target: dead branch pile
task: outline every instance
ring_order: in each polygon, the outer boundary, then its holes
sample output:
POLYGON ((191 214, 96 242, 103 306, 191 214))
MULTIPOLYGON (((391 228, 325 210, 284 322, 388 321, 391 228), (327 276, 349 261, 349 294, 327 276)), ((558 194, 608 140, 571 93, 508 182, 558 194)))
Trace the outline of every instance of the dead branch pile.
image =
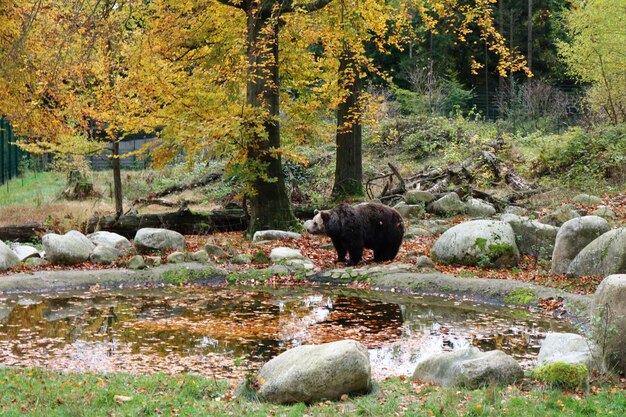
POLYGON ((469 158, 445 168, 426 169, 408 178, 403 178, 394 164, 388 163, 390 171, 375 176, 366 181, 366 189, 370 199, 377 198, 384 202, 391 202, 397 199, 408 190, 422 190, 430 192, 436 195, 455 190, 461 197, 468 195, 485 200, 501 208, 512 202, 541 191, 520 176, 513 168, 498 158, 497 153, 502 149, 504 142, 503 137, 498 137, 484 149, 473 152, 469 158), (497 198, 486 192, 476 189, 480 175, 486 170, 491 174, 491 184, 495 185, 504 181, 513 190, 512 194, 503 199, 497 198))

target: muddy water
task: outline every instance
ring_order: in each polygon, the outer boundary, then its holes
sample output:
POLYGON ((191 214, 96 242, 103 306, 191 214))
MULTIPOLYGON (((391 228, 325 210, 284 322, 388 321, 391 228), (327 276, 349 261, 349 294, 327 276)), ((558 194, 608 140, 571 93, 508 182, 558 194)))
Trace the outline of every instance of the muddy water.
POLYGON ((67 292, 44 296, 35 294, 0 297, 0 364, 80 371, 164 372, 169 373, 193 372, 221 378, 237 378, 283 351, 301 344, 320 343, 349 338, 358 340, 369 348, 375 376, 410 375, 417 360, 426 354, 472 345, 485 350, 499 348, 515 357, 524 365, 531 364, 546 331, 574 331, 567 323, 535 318, 526 311, 478 305, 468 302, 455 302, 439 298, 408 296, 352 290, 288 289, 274 290, 238 290, 207 288, 162 288, 134 290, 103 290, 83 292, 67 292))

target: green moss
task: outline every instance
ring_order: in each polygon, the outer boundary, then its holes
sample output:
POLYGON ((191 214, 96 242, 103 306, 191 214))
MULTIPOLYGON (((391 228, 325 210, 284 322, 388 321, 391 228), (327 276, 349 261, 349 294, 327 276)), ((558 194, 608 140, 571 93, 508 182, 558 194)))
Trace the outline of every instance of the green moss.
POLYGON ((161 275, 161 281, 165 283, 176 285, 180 285, 198 282, 217 276, 223 276, 224 272, 215 268, 199 269, 180 268, 172 270, 166 271, 161 275))
POLYGON ((583 364, 574 365, 562 362, 556 362, 536 368, 533 373, 534 378, 539 381, 554 387, 570 389, 584 386, 587 383, 588 371, 587 367, 583 364))
POLYGON ((261 251, 256 251, 252 257, 252 263, 255 264, 267 264, 271 261, 269 257, 265 252, 261 251))
POLYGON ((475 246, 479 248, 484 250, 486 248, 487 244, 487 239, 478 237, 480 238, 476 238, 474 245, 475 246))
POLYGON ((504 302, 508 304, 524 305, 528 305, 533 302, 538 300, 538 295, 536 291, 532 289, 528 288, 518 288, 509 292, 504 298, 504 302))

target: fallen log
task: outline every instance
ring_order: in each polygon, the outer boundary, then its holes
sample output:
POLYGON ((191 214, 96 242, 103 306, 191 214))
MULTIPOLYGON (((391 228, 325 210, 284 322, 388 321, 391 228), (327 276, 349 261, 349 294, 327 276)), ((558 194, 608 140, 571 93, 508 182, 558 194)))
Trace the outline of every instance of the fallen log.
MULTIPOLYGON (((224 232, 243 231, 248 228, 248 219, 242 209, 224 209, 214 210, 208 213, 194 212, 186 208, 175 212, 156 214, 132 215, 125 215, 116 220, 114 216, 106 216, 90 220, 88 227, 89 233, 99 230, 114 232, 129 238, 133 238, 139 229, 148 227, 153 228, 166 228, 187 235, 201 235, 224 232)), ((313 215, 313 209, 295 209, 295 215, 301 219, 311 219, 313 215)))
POLYGON ((114 232, 129 238, 134 238, 137 231, 142 228, 164 228, 188 235, 197 234, 208 234, 220 232, 241 231, 246 229, 248 223, 241 209, 215 210, 209 213, 193 212, 187 208, 174 212, 155 214, 133 215, 125 215, 116 220, 114 216, 107 216, 91 220, 88 226, 89 233, 98 230, 114 232))
POLYGON ((16 225, 0 226, 0 240, 3 241, 28 242, 33 241, 33 238, 37 238, 41 234, 45 233, 45 230, 41 224, 34 222, 16 225))

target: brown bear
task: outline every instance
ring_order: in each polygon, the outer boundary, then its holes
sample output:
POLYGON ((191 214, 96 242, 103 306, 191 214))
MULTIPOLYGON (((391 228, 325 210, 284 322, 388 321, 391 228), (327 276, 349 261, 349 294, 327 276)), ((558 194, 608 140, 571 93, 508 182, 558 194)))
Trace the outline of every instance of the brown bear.
POLYGON ((338 257, 337 262, 345 262, 347 253, 349 255, 348 266, 356 265, 361 261, 363 249, 368 248, 374 250, 374 261, 380 262, 393 259, 398 252, 403 238, 404 226, 402 217, 397 210, 381 204, 373 203, 362 204, 354 206, 343 203, 330 210, 316 211, 313 219, 305 224, 308 233, 325 234, 330 237, 337 252, 338 257))

